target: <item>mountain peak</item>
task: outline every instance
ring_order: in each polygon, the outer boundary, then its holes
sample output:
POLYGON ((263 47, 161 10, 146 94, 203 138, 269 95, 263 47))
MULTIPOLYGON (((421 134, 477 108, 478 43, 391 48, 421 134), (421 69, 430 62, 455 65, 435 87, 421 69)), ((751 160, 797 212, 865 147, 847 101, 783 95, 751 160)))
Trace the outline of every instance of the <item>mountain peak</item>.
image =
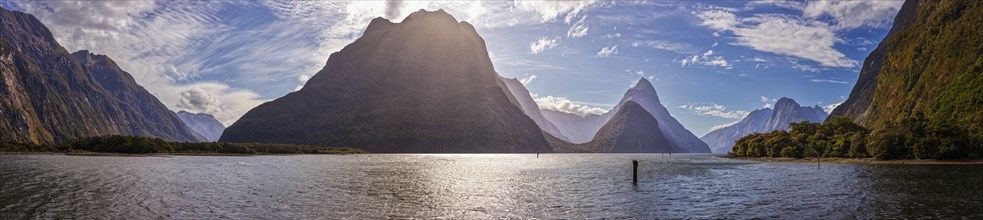
POLYGON ((782 97, 775 103, 774 108, 777 110, 781 108, 782 107, 800 107, 800 105, 794 100, 790 98, 784 97, 782 97))
POLYGON ((636 88, 641 89, 649 88, 654 90, 654 86, 650 83, 651 82, 644 77, 641 77, 638 81, 632 88, 636 88))
POLYGON ((81 50, 74 52, 71 54, 81 61, 85 63, 93 62, 104 62, 108 61, 112 62, 112 59, 105 55, 92 53, 91 51, 87 50, 81 50))
POLYGON ((659 126, 660 122, 652 115, 640 104, 633 101, 625 101, 622 106, 597 132, 591 142, 587 143, 587 148, 595 152, 638 153, 673 152, 672 147, 667 138, 662 132, 659 126))
POLYGON ((474 30, 473 26, 463 21, 460 22, 454 17, 442 9, 430 12, 422 9, 412 13, 405 18, 400 23, 396 23, 389 19, 381 17, 373 18, 362 35, 382 31, 401 24, 407 24, 419 22, 425 22, 427 27, 445 27, 456 26, 460 23, 461 25, 470 29, 470 30, 474 30))
POLYGON ((435 11, 430 12, 423 9, 421 9, 412 13, 405 18, 401 23, 406 23, 420 21, 427 21, 432 22, 437 21, 457 24, 458 20, 454 17, 442 9, 439 9, 435 11))
POLYGON ((375 19, 364 35, 329 56, 325 66, 310 79, 301 90, 255 107, 230 126, 220 139, 226 141, 299 144, 359 147, 370 152, 452 152, 456 153, 501 152, 552 152, 552 147, 547 141, 542 130, 523 110, 495 70, 484 42, 470 24, 459 22, 443 10, 428 12, 424 10, 410 14, 398 24, 382 19, 375 19))
POLYGON ((632 100, 645 99, 649 99, 655 103, 662 104, 654 87, 648 80, 643 77, 630 88, 626 93, 624 97, 622 102, 632 100))

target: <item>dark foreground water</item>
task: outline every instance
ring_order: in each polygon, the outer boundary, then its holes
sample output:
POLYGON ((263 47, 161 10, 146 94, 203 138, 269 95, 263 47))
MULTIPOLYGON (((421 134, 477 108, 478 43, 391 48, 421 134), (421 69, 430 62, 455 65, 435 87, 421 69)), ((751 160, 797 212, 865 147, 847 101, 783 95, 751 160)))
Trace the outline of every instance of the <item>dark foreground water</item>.
POLYGON ((45 155, 26 155, 0 156, 0 219, 22 218, 102 218, 125 219, 165 218, 181 219, 248 218, 272 219, 303 218, 530 218, 682 218, 896 218, 900 217, 983 218, 983 165, 880 165, 824 164, 818 171, 815 164, 736 161, 708 155, 673 155, 671 159, 659 154, 542 154, 538 160, 534 154, 513 155, 372 155, 215 157, 193 156, 159 157, 100 157, 45 155), (636 187, 630 183, 631 159, 640 160, 639 183, 636 187))

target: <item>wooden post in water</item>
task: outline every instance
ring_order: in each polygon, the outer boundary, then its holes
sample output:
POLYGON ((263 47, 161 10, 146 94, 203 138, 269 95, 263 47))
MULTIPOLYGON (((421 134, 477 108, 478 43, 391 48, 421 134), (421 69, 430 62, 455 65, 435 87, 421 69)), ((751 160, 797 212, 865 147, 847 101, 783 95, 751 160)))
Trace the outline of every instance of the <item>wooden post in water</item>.
POLYGON ((633 167, 632 172, 633 170, 633 176, 632 183, 633 185, 637 185, 638 179, 637 180, 637 175, 638 161, 636 160, 632 160, 633 167))
POLYGON ((821 169, 821 158, 822 154, 818 152, 818 149, 817 152, 817 169, 821 169))

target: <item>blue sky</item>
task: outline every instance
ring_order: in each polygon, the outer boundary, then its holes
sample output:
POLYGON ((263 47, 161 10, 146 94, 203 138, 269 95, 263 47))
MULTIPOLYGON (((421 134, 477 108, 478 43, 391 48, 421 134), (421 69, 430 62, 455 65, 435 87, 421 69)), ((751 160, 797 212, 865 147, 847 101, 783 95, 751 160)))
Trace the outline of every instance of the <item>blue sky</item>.
POLYGON ((524 1, 455 2, 399 1, 292 1, 194 2, 112 1, 81 2, 65 1, 0 1, 1 6, 34 14, 52 30, 58 40, 70 51, 85 49, 110 56, 171 109, 211 113, 228 125, 257 104, 283 96, 299 87, 323 66, 329 54, 358 38, 371 18, 384 17, 399 22, 412 11, 444 9, 459 19, 473 23, 486 42, 496 69, 502 76, 521 79, 543 108, 586 114, 602 112, 616 104, 625 90, 640 78, 649 78, 657 89, 662 102, 681 123, 700 137, 717 125, 729 124, 785 95, 804 105, 830 106, 843 101, 856 81, 863 60, 884 36, 903 1, 776 1, 572 1, 550 2, 524 1))

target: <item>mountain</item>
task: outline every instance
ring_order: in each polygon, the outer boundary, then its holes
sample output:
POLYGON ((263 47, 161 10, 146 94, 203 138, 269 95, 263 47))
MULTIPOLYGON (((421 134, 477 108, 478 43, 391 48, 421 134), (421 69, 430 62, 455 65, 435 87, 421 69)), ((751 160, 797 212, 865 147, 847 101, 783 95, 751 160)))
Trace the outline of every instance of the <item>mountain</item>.
POLYGON ((523 84, 516 79, 501 78, 502 81, 506 86, 513 98, 515 98, 522 111, 528 116, 544 131, 555 137, 562 139, 560 140, 570 141, 570 139, 564 135, 562 133, 551 121, 547 120, 541 112, 537 104, 523 84))
POLYGON ((674 118, 670 115, 668 111, 661 103, 654 87, 647 79, 641 78, 636 84, 627 91, 619 102, 612 110, 600 115, 589 115, 583 116, 550 110, 541 110, 544 117, 554 123, 562 133, 575 143, 591 142, 595 138, 595 134, 600 130, 602 126, 606 125, 625 103, 632 102, 640 106, 652 115, 659 123, 659 135, 664 136, 670 144, 673 153, 707 153, 711 152, 708 146, 684 127, 674 118))
POLYGON ((184 110, 177 112, 178 117, 189 127, 195 132, 204 138, 205 140, 214 142, 219 140, 225 128, 226 127, 212 115, 205 113, 191 113, 184 110))
POLYGON ((544 118, 556 125, 559 131, 567 137, 566 141, 577 143, 585 143, 590 141, 598 130, 600 126, 604 124, 600 115, 588 114, 583 116, 575 114, 569 113, 546 109, 541 109, 540 111, 544 118))
POLYGON ((588 149, 594 152, 617 153, 661 153, 680 152, 677 146, 672 146, 661 130, 659 121, 640 105, 633 101, 626 101, 597 132, 592 141, 585 144, 583 148, 588 149))
POLYGON ((311 78, 302 89, 254 108, 225 130, 220 140, 230 142, 286 143, 326 146, 345 146, 361 148, 370 152, 451 152, 455 153, 512 152, 551 152, 552 148, 535 121, 525 114, 503 84, 493 67, 484 42, 470 23, 458 21, 443 10, 431 12, 421 10, 411 14, 398 24, 379 17, 372 20, 361 37, 329 57, 324 68, 311 78))
POLYGON ((788 130, 790 123, 805 121, 814 122, 822 122, 827 116, 821 106, 801 106, 793 100, 789 98, 784 97, 775 102, 774 109, 770 108, 759 109, 753 111, 738 123, 712 131, 700 138, 708 144, 713 153, 724 153, 729 152, 738 139, 745 136, 756 133, 765 133, 777 130, 788 130))
POLYGON ((661 103, 654 87, 647 79, 641 78, 634 86, 627 91, 619 103, 610 111, 602 116, 606 121, 628 101, 632 101, 638 104, 658 120, 661 133, 665 136, 672 147, 674 153, 711 153, 709 146, 693 134, 676 120, 661 103))
POLYGON ((596 138, 595 134, 614 117, 627 102, 632 102, 640 106, 648 112, 658 121, 659 133, 654 135, 664 136, 669 143, 673 153, 707 153, 711 152, 708 146, 684 127, 674 118, 670 115, 668 111, 661 103, 654 87, 647 79, 641 78, 636 84, 627 91, 617 105, 612 110, 600 115, 589 115, 583 116, 550 110, 541 110, 544 117, 556 124, 560 131, 569 137, 572 142, 578 143, 589 142, 596 138))
POLYGON ((911 0, 905 2, 895 18, 892 29, 879 45, 865 60, 858 80, 847 100, 832 111, 831 115, 848 117, 871 130, 878 130, 893 122, 912 117, 920 113, 943 124, 966 126, 979 133, 983 128, 983 63, 983 29, 980 25, 983 21, 983 1, 925 1, 911 0))
POLYGON ((753 111, 746 117, 739 122, 735 124, 709 132, 700 139, 707 143, 713 153, 725 153, 730 151, 736 140, 750 134, 766 132, 764 128, 766 123, 771 115, 773 111, 771 108, 766 108, 762 109, 758 109, 753 111))
POLYGON ((142 87, 126 72, 122 70, 108 57, 84 51, 70 53, 56 41, 49 30, 32 15, 0 8, 0 82, 0 88, 4 98, 0 100, 0 118, 4 119, 0 124, 0 140, 40 144, 52 144, 65 142, 76 138, 116 134, 123 135, 156 137, 173 141, 199 141, 203 139, 189 128, 172 112, 155 97, 142 87))
POLYGON ((817 111, 822 111, 822 109, 816 109, 806 106, 800 106, 798 103, 791 99, 786 97, 781 97, 774 105, 774 110, 765 123, 763 132, 767 132, 777 130, 787 130, 790 123, 803 121, 818 122, 822 122, 825 118, 819 118, 822 114, 817 113, 817 111))

